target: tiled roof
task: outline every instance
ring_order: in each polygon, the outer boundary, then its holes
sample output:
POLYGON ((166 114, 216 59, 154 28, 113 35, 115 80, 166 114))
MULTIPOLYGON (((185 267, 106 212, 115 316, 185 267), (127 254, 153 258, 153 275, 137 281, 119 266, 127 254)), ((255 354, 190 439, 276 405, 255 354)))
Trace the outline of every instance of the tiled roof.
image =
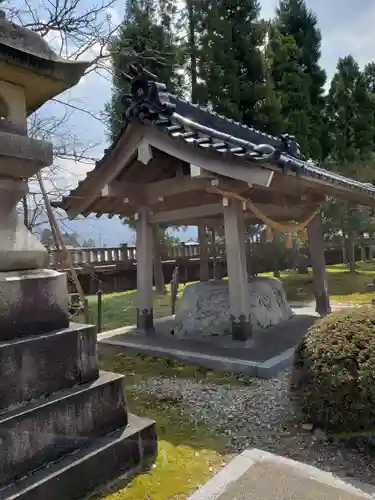
MULTIPOLYGON (((202 150, 235 158, 251 163, 269 164, 279 168, 283 172, 293 172, 297 175, 307 176, 318 179, 375 197, 375 186, 357 181, 325 169, 305 159, 300 153, 299 146, 292 136, 286 134, 280 137, 274 137, 225 117, 205 108, 185 101, 166 92, 166 88, 164 84, 155 83, 154 76, 144 71, 138 74, 133 68, 132 89, 132 95, 123 97, 128 107, 124 119, 124 126, 116 141, 106 150, 102 159, 96 163, 95 169, 87 174, 88 178, 105 162, 108 155, 115 147, 125 129, 131 121, 139 120, 162 131, 174 140, 193 144, 202 150)), ((69 194, 74 195, 75 190, 69 194)), ((86 182, 82 180, 79 184, 86 182)))
POLYGON ((176 99, 176 111, 178 111, 182 102, 185 113, 190 109, 193 115, 198 109, 202 119, 207 116, 205 123, 209 123, 210 118, 220 122, 222 130, 227 127, 227 133, 192 120, 176 112, 169 117, 161 117, 152 123, 175 140, 183 140, 188 143, 193 144, 206 151, 213 151, 221 154, 230 155, 250 162, 269 163, 278 167, 284 172, 293 172, 297 175, 301 174, 324 180, 336 185, 340 184, 346 187, 359 190, 375 196, 375 186, 357 181, 320 167, 304 159, 298 152, 298 146, 289 135, 279 139, 268 135, 230 120, 210 111, 176 99), (241 136, 252 137, 252 140, 241 138, 241 136), (290 153, 292 148, 296 153, 290 153))

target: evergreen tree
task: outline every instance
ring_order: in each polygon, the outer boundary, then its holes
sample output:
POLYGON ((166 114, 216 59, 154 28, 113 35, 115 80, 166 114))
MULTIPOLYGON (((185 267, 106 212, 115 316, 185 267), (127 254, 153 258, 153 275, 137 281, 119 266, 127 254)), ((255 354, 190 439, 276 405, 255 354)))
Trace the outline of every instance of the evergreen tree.
POLYGON ((363 72, 366 88, 368 93, 368 97, 370 102, 371 114, 371 123, 370 127, 372 131, 372 135, 373 149, 375 152, 375 63, 373 62, 366 65, 363 72))
MULTIPOLYGON (((156 75, 159 81, 166 84, 169 91, 173 93, 179 93, 181 86, 181 76, 176 69, 183 64, 182 53, 175 33, 174 26, 176 11, 175 2, 171 0, 129 0, 123 25, 120 27, 119 34, 112 42, 111 51, 113 70, 112 100, 106 107, 108 116, 109 134, 111 140, 115 141, 123 129, 123 118, 126 105, 122 97, 130 92, 130 85, 124 74, 129 73, 129 64, 140 64, 147 70, 156 75)), ((164 281, 161 260, 154 262, 156 288, 160 292, 164 291, 164 281)), ((159 230, 160 241, 164 241, 166 228, 162 226, 159 230)), ((132 221, 124 218, 124 224, 134 227, 132 221)))
POLYGON ((179 19, 176 28, 182 33, 186 32, 186 36, 182 46, 186 59, 186 74, 187 84, 189 91, 190 99, 192 103, 197 103, 200 89, 200 86, 198 82, 198 55, 200 48, 200 36, 202 15, 201 14, 201 2, 198 0, 185 0, 185 6, 179 10, 179 19))
POLYGON ((305 74, 299 62, 301 52, 292 36, 288 35, 282 35, 275 25, 271 24, 269 30, 269 38, 266 50, 266 55, 269 67, 269 76, 274 85, 278 97, 280 101, 281 114, 283 118, 284 126, 284 132, 295 135, 297 140, 300 145, 303 152, 309 151, 309 134, 310 130, 308 116, 306 112, 306 108, 310 107, 309 86, 309 76, 305 74))
POLYGON ((157 75, 159 81, 167 84, 170 92, 177 92, 181 83, 181 79, 176 70, 181 60, 181 53, 173 29, 173 19, 176 11, 173 0, 129 0, 127 11, 124 22, 119 31, 119 35, 113 40, 111 48, 113 71, 112 101, 107 105, 110 137, 113 141, 117 137, 122 127, 122 118, 124 111, 123 95, 129 93, 129 83, 124 77, 124 73, 128 73, 129 63, 140 64, 153 74, 157 75))
MULTIPOLYGON (((281 0, 277 12, 275 23, 281 35, 281 43, 287 45, 286 51, 292 50, 294 55, 294 71, 289 76, 294 96, 290 101, 289 106, 283 109, 283 117, 293 124, 293 131, 301 144, 306 143, 308 147, 303 152, 315 159, 320 159, 322 155, 321 143, 323 127, 323 120, 322 113, 324 105, 324 85, 327 77, 319 64, 321 53, 321 33, 317 26, 317 20, 315 14, 307 8, 304 0, 281 0), (291 47, 290 36, 295 41, 296 49, 291 47), (302 101, 306 118, 302 118, 301 107, 302 101)), ((276 83, 276 89, 285 92, 284 83, 279 88, 276 83)), ((275 62, 279 64, 277 57, 275 62)))
POLYGON ((373 136, 374 132, 372 127, 373 113, 373 108, 365 74, 361 72, 359 66, 351 55, 340 59, 337 65, 337 70, 332 80, 328 96, 326 113, 328 118, 329 132, 332 146, 331 157, 337 164, 340 170, 350 175, 356 175, 356 163, 368 159, 373 150, 373 136))
MULTIPOLYGON (((332 80, 330 89, 327 99, 326 115, 331 146, 330 157, 330 164, 331 168, 345 175, 367 182, 374 180, 374 161, 373 157, 374 141, 374 107, 370 91, 371 83, 370 72, 362 72, 352 56, 348 56, 339 60, 336 72, 332 80)), ((349 265, 351 271, 355 271, 354 242, 359 235, 373 227, 373 218, 372 211, 367 207, 358 206, 348 201, 330 200, 325 209, 325 221, 327 229, 333 234, 343 233, 344 244, 348 247, 349 265)))
POLYGON ((197 22, 197 28, 200 33, 200 48, 197 59, 199 75, 201 82, 197 98, 200 103, 211 106, 215 111, 254 127, 276 134, 280 132, 281 122, 278 112, 279 108, 277 99, 272 86, 267 81, 267 69, 264 59, 263 47, 265 40, 266 28, 264 23, 259 19, 260 9, 258 0, 234 0, 230 2, 223 0, 207 0, 201 4, 200 18, 197 22))

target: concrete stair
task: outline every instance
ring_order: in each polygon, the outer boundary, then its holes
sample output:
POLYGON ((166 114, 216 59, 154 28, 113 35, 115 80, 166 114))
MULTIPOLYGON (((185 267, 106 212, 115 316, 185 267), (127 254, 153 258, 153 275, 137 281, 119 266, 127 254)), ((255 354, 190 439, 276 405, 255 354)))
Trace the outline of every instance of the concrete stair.
POLYGON ((0 500, 20 499, 25 500, 74 500, 84 497, 94 489, 124 474, 132 474, 155 458, 157 451, 155 422, 128 415, 126 400, 123 387, 124 375, 98 371, 95 327, 86 325, 71 324, 69 328, 58 329, 38 335, 21 334, 0 342, 0 500))
POLYGON ((39 468, 44 464, 57 460, 62 456, 88 444, 91 440, 99 438, 127 425, 127 414, 123 390, 123 376, 105 372, 101 372, 97 380, 66 390, 60 391, 53 395, 8 412, 0 418, 0 485, 23 476, 30 470, 39 468))
POLYGON ((12 407, 26 403, 31 400, 50 395, 59 390, 69 388, 79 384, 95 380, 99 374, 96 353, 96 334, 95 327, 86 325, 72 323, 69 328, 56 330, 48 334, 24 337, 9 341, 0 342, 0 414, 12 407))
POLYGON ((129 423, 126 427, 105 436, 92 440, 90 444, 66 456, 62 459, 46 466, 12 484, 0 489, 0 500, 77 500, 105 484, 109 483, 120 476, 125 476, 139 471, 148 466, 153 461, 157 454, 157 445, 155 427, 155 423, 148 419, 129 415, 129 423))

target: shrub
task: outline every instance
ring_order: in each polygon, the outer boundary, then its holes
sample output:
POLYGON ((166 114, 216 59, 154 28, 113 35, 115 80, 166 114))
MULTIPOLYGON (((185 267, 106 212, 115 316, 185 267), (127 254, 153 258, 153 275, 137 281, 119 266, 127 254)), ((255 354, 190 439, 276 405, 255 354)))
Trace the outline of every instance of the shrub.
POLYGON ((330 433, 351 437, 375 434, 375 307, 368 306, 334 313, 316 322, 302 339, 296 350, 291 386, 296 404, 309 422, 321 426, 330 433))

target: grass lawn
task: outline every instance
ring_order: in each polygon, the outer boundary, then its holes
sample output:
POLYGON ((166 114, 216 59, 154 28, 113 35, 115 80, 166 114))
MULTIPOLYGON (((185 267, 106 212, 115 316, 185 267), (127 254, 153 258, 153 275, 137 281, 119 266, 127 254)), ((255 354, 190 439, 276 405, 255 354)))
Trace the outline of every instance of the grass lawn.
POLYGON ((125 388, 130 411, 156 420, 157 424, 159 453, 155 466, 149 471, 139 475, 131 481, 129 485, 118 483, 109 491, 98 494, 91 498, 95 500, 182 500, 187 498, 192 491, 205 482, 231 458, 226 452, 225 442, 213 435, 211 429, 202 424, 196 425, 192 424, 178 401, 171 398, 161 399, 142 394, 133 385, 150 378, 164 376, 198 380, 202 379, 217 384, 251 384, 251 379, 245 377, 221 373, 217 374, 207 369, 187 366, 177 362, 133 354, 124 354, 112 346, 100 346, 99 358, 102 369, 126 374, 125 388))
MULTIPOLYGON (((243 385, 252 384, 251 379, 237 375, 215 373, 207 369, 184 365, 167 359, 142 356, 134 353, 123 353, 116 347, 99 345, 99 359, 101 369, 126 374, 125 387, 130 411, 136 414, 154 419, 157 423, 159 453, 155 464, 150 470, 135 477, 130 483, 118 482, 109 490, 94 495, 91 500, 186 500, 193 490, 206 482, 212 475, 229 461, 231 457, 227 455, 225 442, 212 434, 212 430, 205 424, 193 424, 179 401, 172 398, 157 398, 143 393, 136 389, 136 384, 144 380, 163 376, 197 380, 204 379, 218 385, 222 384, 243 385)), ((368 286, 375 277, 375 264, 358 263, 357 273, 351 276, 343 265, 328 267, 328 280, 332 300, 357 303, 369 303, 375 294, 369 291, 368 286)), ((135 323, 135 291, 106 295, 103 299, 103 331, 135 323)), ((290 301, 309 301, 314 299, 311 275, 298 275, 295 271, 282 272, 281 278, 290 301)), ((170 294, 155 296, 154 312, 156 317, 171 315, 170 294)), ((94 321, 96 316, 96 297, 89 297, 90 311, 94 321)), ((181 285, 179 294, 184 289, 181 285)))
MULTIPOLYGON (((356 274, 350 274, 345 265, 328 266, 328 285, 332 301, 347 302, 358 304, 368 304, 375 296, 375 292, 371 291, 368 286, 375 278, 375 263, 358 262, 356 274)), ((103 331, 135 324, 136 318, 135 300, 136 296, 135 290, 121 293, 110 294, 103 297, 103 331)), ((281 278, 289 301, 314 301, 312 275, 298 275, 296 271, 286 271, 281 273, 281 278)), ((155 295, 154 308, 154 317, 161 317, 171 315, 171 298, 169 293, 165 295, 155 295)), ((95 296, 88 297, 91 320, 95 324, 96 312, 97 308, 95 296)), ((272 273, 265 273, 264 276, 272 276, 272 273)), ((181 284, 179 294, 184 290, 181 284)), ((83 318, 77 318, 78 322, 83 318)))
MULTIPOLYGON (((118 328, 122 326, 128 326, 136 323, 136 291, 130 291, 103 295, 103 331, 118 328)), ((171 298, 170 293, 163 295, 155 294, 154 303, 154 316, 155 318, 171 315, 171 298)), ((96 323, 97 311, 97 296, 88 296, 90 320, 92 323, 96 323)), ((83 321, 83 317, 78 317, 77 321, 83 321)), ((181 294, 183 289, 181 285, 180 292, 181 294)))
MULTIPOLYGON (((375 278, 375 262, 371 263, 365 262, 358 262, 356 268, 357 270, 355 274, 349 273, 346 265, 342 264, 333 266, 327 266, 328 286, 330 296, 332 301, 341 302, 347 302, 355 304, 368 304, 375 296, 375 292, 370 290, 369 286, 375 278)), ((281 272, 281 279, 289 301, 310 301, 314 300, 312 275, 298 275, 296 271, 281 272)))

